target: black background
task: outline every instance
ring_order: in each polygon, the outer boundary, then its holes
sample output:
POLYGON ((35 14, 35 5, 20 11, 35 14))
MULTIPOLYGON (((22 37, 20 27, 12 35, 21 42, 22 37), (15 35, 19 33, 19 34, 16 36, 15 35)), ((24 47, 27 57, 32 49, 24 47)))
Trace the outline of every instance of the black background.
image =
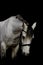
MULTIPOLYGON (((5 6, 1 6, 1 9, 0 9, 0 21, 6 20, 5 19, 9 18, 10 16, 15 16, 15 15, 19 14, 26 20, 30 23, 31 26, 34 22, 37 22, 37 25, 34 31, 34 35, 35 35, 35 37, 31 44, 30 53, 29 56, 26 57, 26 56, 22 55, 20 51, 18 51, 18 54, 17 57, 13 60, 11 58, 9 58, 10 57, 10 55, 9 56, 7 55, 7 57, 5 58, 3 60, 1 59, 1 61, 0 64, 14 64, 17 65, 17 64, 20 64, 21 65, 21 64, 25 64, 28 65, 28 64, 34 64, 34 65, 37 64, 39 61, 38 60, 39 60, 40 54, 41 53, 41 50, 40 50, 40 22, 39 22, 39 7, 35 7, 33 8, 32 4, 31 6, 30 5, 28 5, 28 3, 26 4, 25 5, 23 4, 23 6, 22 5, 21 6, 20 5, 18 6, 18 4, 15 5, 13 4, 13 6, 11 5, 11 6, 6 6, 6 5, 5 6), (5 6, 6 6, 6 7, 5 6)), ((8 50, 7 54, 9 53, 10 54, 8 50)), ((10 5, 10 4, 9 4, 10 5)))

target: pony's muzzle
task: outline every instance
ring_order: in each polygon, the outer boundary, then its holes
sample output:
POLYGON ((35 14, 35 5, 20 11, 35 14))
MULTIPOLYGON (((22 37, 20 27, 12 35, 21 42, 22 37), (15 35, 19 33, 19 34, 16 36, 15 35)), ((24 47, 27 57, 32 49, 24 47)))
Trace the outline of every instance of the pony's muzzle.
POLYGON ((22 54, 26 56, 28 56, 30 52, 30 46, 23 46, 22 49, 22 54))

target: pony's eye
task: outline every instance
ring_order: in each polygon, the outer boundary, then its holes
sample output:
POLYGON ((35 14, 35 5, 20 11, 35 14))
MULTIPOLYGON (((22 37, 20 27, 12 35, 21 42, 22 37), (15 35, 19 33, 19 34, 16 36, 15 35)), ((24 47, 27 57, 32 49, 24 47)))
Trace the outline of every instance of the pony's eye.
POLYGON ((18 16, 15 17, 18 18, 18 16))
POLYGON ((24 35, 23 38, 24 39, 25 39, 24 35))

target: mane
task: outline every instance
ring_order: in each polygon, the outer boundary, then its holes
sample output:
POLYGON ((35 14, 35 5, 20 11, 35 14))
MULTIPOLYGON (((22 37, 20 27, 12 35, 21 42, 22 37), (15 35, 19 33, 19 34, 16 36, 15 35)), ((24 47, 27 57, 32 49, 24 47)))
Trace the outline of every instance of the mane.
POLYGON ((19 15, 16 15, 16 19, 17 18, 24 23, 26 23, 26 25, 29 25, 29 23, 25 20, 24 19, 21 15, 17 14, 19 15))

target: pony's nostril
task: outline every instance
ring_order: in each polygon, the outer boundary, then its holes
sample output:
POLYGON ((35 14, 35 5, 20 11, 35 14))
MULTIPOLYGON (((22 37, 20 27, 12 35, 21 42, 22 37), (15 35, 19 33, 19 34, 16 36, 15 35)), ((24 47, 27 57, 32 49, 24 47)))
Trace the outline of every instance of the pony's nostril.
POLYGON ((25 55, 25 52, 22 51, 22 55, 25 55))

